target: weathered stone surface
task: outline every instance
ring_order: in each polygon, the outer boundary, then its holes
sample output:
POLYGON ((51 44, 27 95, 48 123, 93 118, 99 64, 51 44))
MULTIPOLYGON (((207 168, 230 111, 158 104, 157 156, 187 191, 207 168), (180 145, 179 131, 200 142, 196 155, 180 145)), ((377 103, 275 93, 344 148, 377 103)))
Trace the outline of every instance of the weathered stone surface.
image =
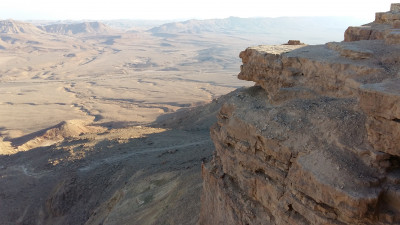
POLYGON ((304 45, 304 43, 301 43, 300 40, 289 40, 287 44, 288 45, 304 45))
POLYGON ((400 44, 400 29, 395 29, 397 30, 394 30, 388 34, 385 40, 386 44, 394 45, 395 44, 400 44))
POLYGON ((383 59, 390 57, 394 48, 400 50, 400 47, 387 46, 381 41, 359 41, 361 42, 341 43, 330 43, 326 45, 308 46, 303 46, 299 45, 293 46, 288 45, 276 46, 263 46, 251 47, 240 53, 243 63, 240 74, 238 75, 239 79, 254 81, 258 85, 262 86, 268 93, 270 99, 274 98, 281 88, 305 88, 318 94, 337 96, 358 95, 357 89, 360 85, 369 82, 375 82, 390 77, 383 65, 383 59))
POLYGON ((333 43, 327 43, 326 46, 331 49, 339 52, 341 56, 352 59, 356 60, 359 59, 366 59, 370 58, 373 54, 373 51, 366 49, 361 48, 355 45, 349 45, 345 43, 335 43, 331 42, 333 43))
MULTIPOLYGON (((363 27, 346 31, 349 38, 356 41, 313 46, 292 45, 251 47, 240 53, 243 63, 238 78, 256 82, 256 87, 238 90, 222 107, 218 116, 218 121, 210 131, 216 148, 213 160, 202 167, 204 181, 200 224, 372 224, 400 224, 400 63, 399 46, 391 42, 387 31, 394 32, 389 24, 380 24, 379 29, 363 27)), ((390 14, 397 15, 397 5, 392 5, 390 14)), ((390 18, 385 14, 379 18, 390 18)))
POLYGON ((390 24, 394 22, 395 21, 400 19, 400 14, 397 12, 385 12, 383 13, 376 13, 375 21, 376 23, 385 24, 390 24))
POLYGON ((393 12, 400 12, 400 3, 392 3, 391 6, 390 11, 393 12))
POLYGON ((400 21, 395 21, 393 24, 393 28, 398 29, 400 28, 400 21))
MULTIPOLYGON (((355 99, 336 99, 323 97, 303 100, 299 99, 288 101, 280 105, 268 104, 266 92, 258 86, 240 92, 221 108, 218 123, 213 128, 211 132, 216 148, 216 158, 211 167, 220 168, 219 172, 209 175, 210 171, 203 170, 203 176, 212 176, 214 180, 219 176, 227 176, 241 194, 265 208, 265 213, 271 220, 271 224, 291 224, 289 218, 292 213, 306 224, 339 224, 354 221, 373 221, 371 208, 376 208, 382 189, 379 182, 382 176, 378 169, 367 165, 378 165, 386 158, 374 156, 371 148, 364 144, 366 140, 365 117, 354 109, 355 99)), ((235 196, 234 191, 229 191, 229 195, 235 196)), ((204 193, 214 193, 208 190, 204 193)), ((240 206, 229 206, 229 208, 240 206)))
MULTIPOLYGON (((349 27, 346 31, 344 37, 344 41, 348 41, 348 42, 352 41, 369 40, 377 39, 379 38, 372 38, 371 35, 373 31, 371 27, 372 26, 359 26, 355 27, 349 27)), ((382 38, 384 37, 380 38, 380 39, 384 39, 382 38)))
POLYGON ((375 17, 375 21, 369 24, 363 26, 349 27, 346 31, 344 37, 344 41, 348 42, 364 40, 385 40, 387 44, 391 44, 392 45, 400 43, 400 41, 394 41, 393 39, 397 40, 399 39, 393 36, 393 32, 396 33, 396 29, 399 29, 400 19, 400 7, 398 3, 391 4, 391 10, 388 12, 382 12, 376 13, 375 17))
POLYGON ((362 85, 360 93, 360 106, 370 116, 366 125, 371 143, 376 149, 393 155, 400 156, 400 83, 400 79, 391 79, 381 83, 362 85))
POLYGON ((384 82, 380 83, 366 84, 361 86, 360 99, 360 105, 363 110, 367 113, 375 117, 382 117, 388 120, 400 120, 400 79, 389 79, 384 82))

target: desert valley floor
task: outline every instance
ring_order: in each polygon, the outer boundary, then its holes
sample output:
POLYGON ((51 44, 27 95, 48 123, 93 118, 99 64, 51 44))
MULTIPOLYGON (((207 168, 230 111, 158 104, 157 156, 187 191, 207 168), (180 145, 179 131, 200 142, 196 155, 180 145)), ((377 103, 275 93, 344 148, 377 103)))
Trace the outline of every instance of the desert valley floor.
POLYGON ((138 124, 151 122, 161 114, 178 110, 178 109, 208 102, 217 96, 227 93, 245 84, 237 79, 236 75, 239 67, 238 49, 230 49, 226 39, 224 44, 219 44, 218 39, 196 40, 159 38, 145 34, 128 34, 116 36, 71 38, 65 40, 55 35, 49 41, 43 38, 26 41, 38 43, 19 47, 12 51, 1 52, 0 101, 0 115, 1 132, 3 136, 13 138, 58 124, 61 120, 80 119, 85 121, 112 122, 133 121, 138 124))

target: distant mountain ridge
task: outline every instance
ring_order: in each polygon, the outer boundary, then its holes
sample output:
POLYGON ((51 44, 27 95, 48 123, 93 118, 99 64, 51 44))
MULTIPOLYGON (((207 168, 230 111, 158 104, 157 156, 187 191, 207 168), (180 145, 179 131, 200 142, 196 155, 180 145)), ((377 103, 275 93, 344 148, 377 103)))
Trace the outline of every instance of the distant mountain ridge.
POLYGON ((230 17, 223 19, 191 20, 180 22, 167 23, 148 30, 154 34, 168 34, 173 33, 190 34, 213 33, 220 33, 236 35, 238 34, 243 35, 257 35, 261 34, 266 35, 270 34, 275 37, 282 38, 283 41, 289 36, 296 39, 317 40, 324 38, 322 41, 326 42, 330 39, 327 37, 332 37, 331 41, 341 39, 343 38, 343 33, 347 28, 349 24, 361 24, 364 22, 357 19, 349 17, 289 17, 267 18, 248 18, 230 17))
POLYGON ((253 33, 267 33, 271 30, 291 28, 298 29, 303 29, 307 26, 316 26, 327 25, 331 28, 337 28, 348 27, 349 20, 355 24, 360 24, 359 20, 348 17, 289 17, 267 18, 248 18, 231 17, 223 19, 214 19, 198 20, 194 19, 178 22, 167 23, 153 28, 147 31, 158 33, 162 32, 171 33, 191 33, 214 32, 226 32, 224 33, 245 31, 253 33))
MULTIPOLYGON (((357 25, 366 22, 350 17, 308 17, 248 18, 231 17, 223 19, 190 20, 179 22, 171 22, 156 26, 145 31, 149 32, 156 36, 165 37, 173 37, 170 35, 187 34, 219 34, 236 36, 251 39, 257 38, 263 42, 270 44, 279 44, 290 39, 300 40, 308 44, 319 44, 332 41, 339 41, 343 40, 343 32, 347 29, 348 25, 357 25)), ((114 34, 117 32, 121 32, 121 28, 109 26, 101 22, 94 21, 66 21, 59 23, 62 21, 44 21, 36 22, 37 26, 30 23, 11 20, 0 21, 0 34, 40 34, 49 33, 65 35, 81 35, 114 34)), ((125 27, 126 32, 139 32, 134 30, 130 31, 125 27)))
POLYGON ((0 34, 27 34, 35 34, 44 33, 44 32, 34 25, 30 23, 20 22, 22 21, 17 21, 9 19, 10 20, 0 20, 0 34))
POLYGON ((83 22, 83 23, 61 24, 55 24, 44 26, 39 26, 39 28, 47 32, 67 35, 82 34, 88 34, 109 33, 113 32, 113 29, 106 25, 102 23, 98 22, 83 22))

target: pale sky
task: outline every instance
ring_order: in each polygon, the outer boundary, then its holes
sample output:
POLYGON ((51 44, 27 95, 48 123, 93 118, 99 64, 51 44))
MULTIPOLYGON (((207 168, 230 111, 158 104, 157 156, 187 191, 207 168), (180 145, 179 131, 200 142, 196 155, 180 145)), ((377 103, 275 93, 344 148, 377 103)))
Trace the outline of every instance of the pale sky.
POLYGON ((264 0, 165 0, 80 0, 1 0, 0 7, 0 19, 14 19, 18 20, 41 19, 70 19, 74 20, 87 19, 97 20, 120 19, 152 19, 156 20, 163 19, 192 19, 225 18, 230 16, 245 17, 271 17, 294 16, 351 16, 373 22, 375 13, 389 11, 391 1, 385 0, 375 0, 371 1, 359 0, 349 0, 345 1, 341 0, 332 1, 298 0, 276 0, 272 1, 264 0))

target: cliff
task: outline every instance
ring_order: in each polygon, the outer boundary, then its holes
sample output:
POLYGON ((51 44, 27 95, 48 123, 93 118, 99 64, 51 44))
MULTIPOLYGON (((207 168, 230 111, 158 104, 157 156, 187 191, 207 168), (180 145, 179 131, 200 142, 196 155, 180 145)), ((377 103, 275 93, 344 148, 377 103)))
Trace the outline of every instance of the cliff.
POLYGON ((243 62, 239 78, 257 83, 254 87, 241 89, 223 105, 218 115, 218 122, 210 129, 215 148, 213 160, 202 167, 203 185, 202 207, 199 224, 389 224, 400 224, 400 38, 399 34, 400 4, 392 4, 390 12, 376 14, 375 22, 361 27, 351 27, 346 30, 344 42, 313 46, 299 45, 265 46, 251 47, 240 53, 243 62))

